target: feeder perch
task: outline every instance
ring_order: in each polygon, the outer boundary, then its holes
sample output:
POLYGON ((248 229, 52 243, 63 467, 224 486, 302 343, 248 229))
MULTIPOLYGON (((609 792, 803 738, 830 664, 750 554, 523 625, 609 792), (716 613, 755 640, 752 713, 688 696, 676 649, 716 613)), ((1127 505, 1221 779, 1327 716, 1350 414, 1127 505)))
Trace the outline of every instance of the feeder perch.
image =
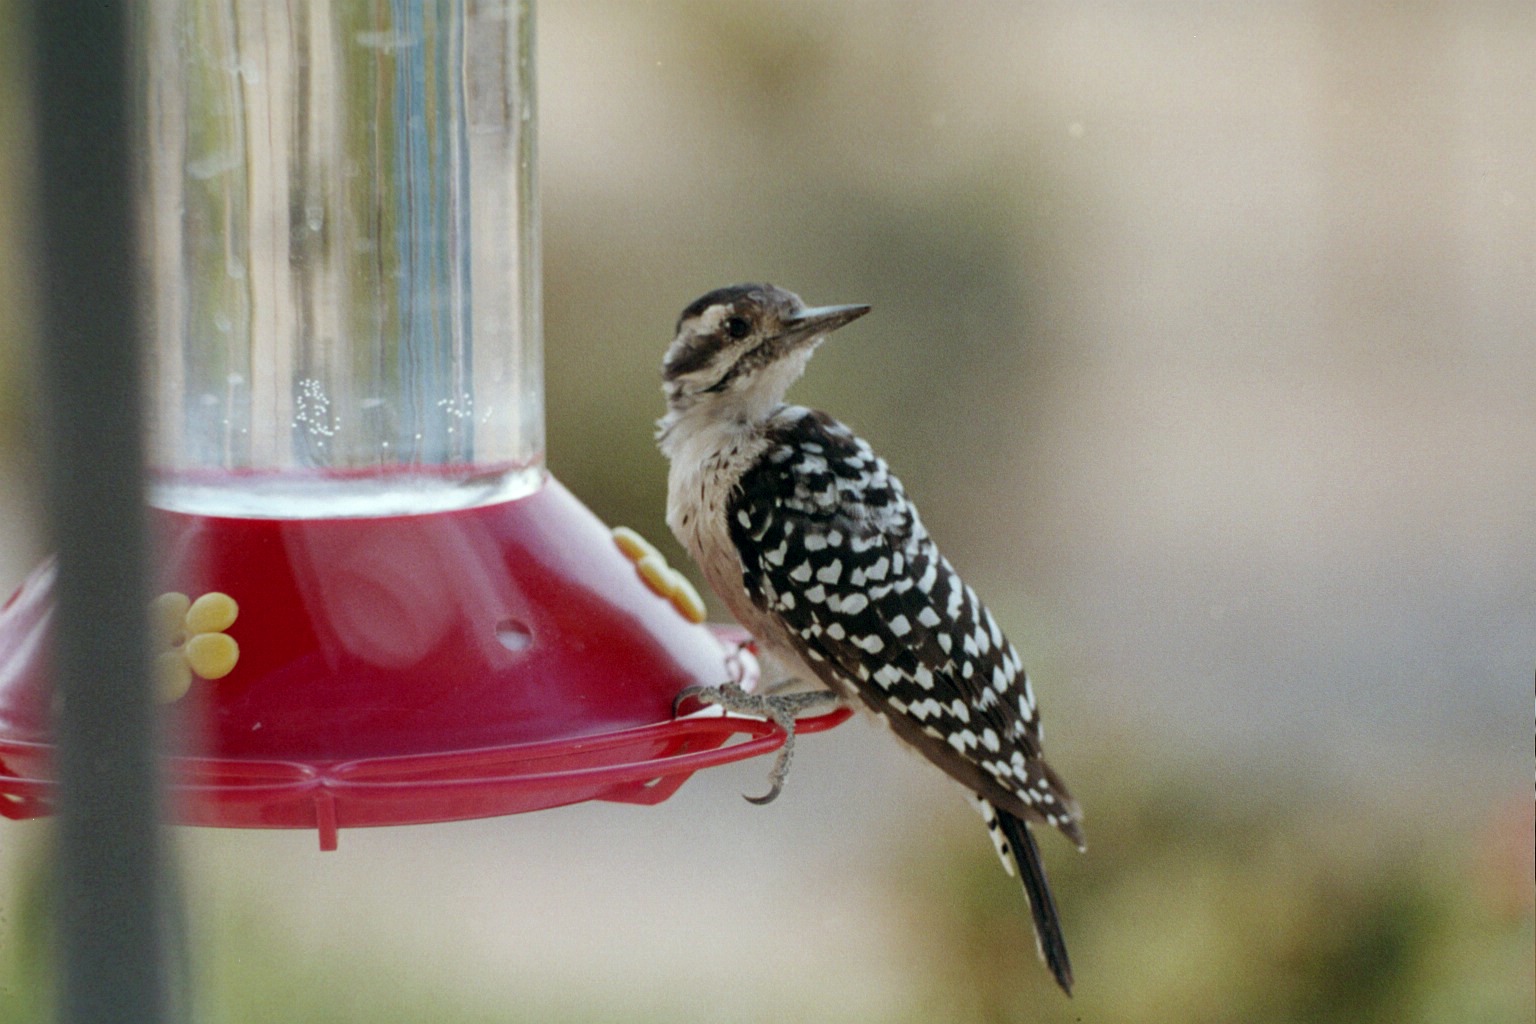
MULTIPOLYGON (((740 631, 707 627, 695 592, 635 531, 608 528, 544 470, 530 13, 528 3, 220 5, 160 0, 142 12, 136 62, 143 93, 143 258, 148 283, 151 521, 159 556, 153 606, 156 692, 171 725, 169 816, 189 825, 318 829, 322 849, 335 849, 339 828, 436 822, 525 812, 593 799, 650 804, 666 799, 696 770, 777 750, 785 735, 771 723, 710 712, 674 719, 672 701, 685 686, 757 683, 756 662, 740 631)), ((52 810, 49 662, 52 565, 45 562, 0 609, 0 816, 30 819, 52 810)), ((801 734, 832 727, 849 716, 845 709, 800 722, 801 734)))

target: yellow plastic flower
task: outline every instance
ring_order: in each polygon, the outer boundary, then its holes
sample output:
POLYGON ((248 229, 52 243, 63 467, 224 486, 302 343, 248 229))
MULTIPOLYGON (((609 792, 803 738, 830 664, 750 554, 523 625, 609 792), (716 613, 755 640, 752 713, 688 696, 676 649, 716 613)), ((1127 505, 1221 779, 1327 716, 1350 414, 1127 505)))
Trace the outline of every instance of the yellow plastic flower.
POLYGON ((156 698, 165 704, 178 700, 188 692, 194 676, 207 680, 222 679, 233 670, 239 658, 238 643, 225 632, 237 619, 239 608, 234 598, 220 592, 209 592, 193 600, 178 591, 160 594, 151 604, 151 621, 158 653, 155 664, 156 698))
POLYGON ((705 620, 706 609, 697 591, 683 575, 670 567, 662 555, 636 531, 622 526, 613 529, 612 534, 620 550, 635 563, 639 575, 653 591, 669 599, 675 608, 690 622, 701 623, 705 620))

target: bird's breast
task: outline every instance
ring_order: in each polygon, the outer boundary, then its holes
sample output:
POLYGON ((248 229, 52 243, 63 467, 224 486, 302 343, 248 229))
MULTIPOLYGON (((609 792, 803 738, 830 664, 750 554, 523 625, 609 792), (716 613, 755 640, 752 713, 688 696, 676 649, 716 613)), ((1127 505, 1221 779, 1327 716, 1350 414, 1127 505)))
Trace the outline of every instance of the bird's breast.
POLYGON ((700 568, 709 586, 750 631, 757 610, 744 591, 740 556, 731 537, 727 519, 731 502, 744 472, 763 454, 768 442, 758 433, 743 429, 706 431, 681 436, 672 448, 668 484, 667 524, 700 568))

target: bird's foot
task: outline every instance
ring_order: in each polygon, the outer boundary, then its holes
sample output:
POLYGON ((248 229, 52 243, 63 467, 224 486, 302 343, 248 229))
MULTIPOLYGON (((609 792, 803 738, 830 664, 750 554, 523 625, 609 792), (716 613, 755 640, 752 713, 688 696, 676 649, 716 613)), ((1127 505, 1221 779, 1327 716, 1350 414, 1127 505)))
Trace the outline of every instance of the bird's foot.
POLYGON ((734 682, 728 682, 718 687, 702 686, 689 687, 680 692, 674 701, 674 716, 685 701, 693 700, 702 704, 718 706, 728 711, 767 719, 780 727, 786 735, 769 775, 771 786, 767 793, 759 797, 743 796, 749 802, 759 805, 770 803, 780 794, 788 774, 793 755, 796 719, 800 714, 827 709, 840 704, 840 698, 830 691, 822 690, 788 693, 749 693, 734 682))

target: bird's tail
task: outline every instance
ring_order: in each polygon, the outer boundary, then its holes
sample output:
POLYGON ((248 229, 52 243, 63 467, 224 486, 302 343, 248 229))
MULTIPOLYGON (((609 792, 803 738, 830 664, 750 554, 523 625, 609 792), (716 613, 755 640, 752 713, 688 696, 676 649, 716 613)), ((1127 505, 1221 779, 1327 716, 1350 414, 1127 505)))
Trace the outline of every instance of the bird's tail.
POLYGON ((1073 982, 1072 971, 1059 917, 1046 876, 1038 847, 1027 825, 1023 820, 985 800, 977 799, 977 803, 1006 869, 1012 874, 1016 865, 1032 914, 1037 950, 1063 991, 1070 995, 1073 982))

